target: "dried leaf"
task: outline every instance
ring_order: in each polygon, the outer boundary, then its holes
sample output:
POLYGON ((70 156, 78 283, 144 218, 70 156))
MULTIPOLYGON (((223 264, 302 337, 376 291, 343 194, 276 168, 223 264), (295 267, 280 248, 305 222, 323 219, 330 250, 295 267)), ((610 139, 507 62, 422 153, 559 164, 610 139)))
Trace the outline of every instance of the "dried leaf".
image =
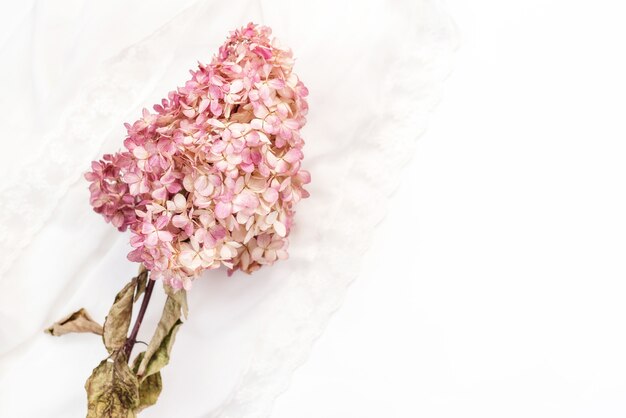
POLYGON ((103 335, 103 327, 91 318, 87 311, 83 308, 63 318, 46 329, 45 332, 54 336, 59 336, 70 333, 93 333, 99 335, 103 335))
POLYGON ((146 408, 150 407, 156 403, 159 397, 162 390, 162 380, 160 372, 158 372, 147 377, 140 383, 139 390, 139 405, 134 412, 139 412, 146 408))
MULTIPOLYGON (((140 383, 139 390, 139 405, 135 411, 137 413, 150 406, 155 405, 162 390, 162 380, 160 372, 157 372, 147 377, 140 383)), ((133 369, 135 373, 137 372, 139 365, 145 354, 145 352, 141 352, 135 359, 133 365, 133 369)))
POLYGON ((145 352, 140 352, 135 358, 132 363, 132 367, 131 368, 133 372, 133 373, 137 374, 139 366, 141 362, 145 355, 145 352))
POLYGON ((139 384, 136 376, 130 369, 123 356, 118 356, 113 360, 108 359, 101 362, 99 366, 94 369, 92 374, 86 382, 85 387, 88 398, 88 409, 87 418, 132 418, 136 417, 135 411, 139 405, 139 384))
POLYGON ((174 341, 176 331, 182 323, 179 319, 181 315, 181 304, 168 295, 163 311, 162 315, 154 335, 148 346, 138 369, 138 376, 142 379, 159 370, 168 363, 171 347, 174 341), (158 354, 158 359, 152 359, 158 354))
POLYGON ((185 289, 181 289, 175 292, 169 285, 164 284, 164 289, 166 294, 177 302, 178 302, 181 307, 182 313, 185 319, 187 319, 188 315, 187 293, 185 289))
POLYGON ((132 314, 132 309, 137 280, 137 278, 133 278, 116 296, 114 303, 110 309, 109 313, 106 318, 103 329, 103 336, 104 344, 110 353, 122 347, 126 341, 128 330, 130 326, 132 314))
POLYGON ((171 350, 175 341, 175 338, 182 321, 178 320, 171 329, 170 331, 163 340, 161 344, 154 354, 148 359, 147 365, 143 374, 139 376, 142 381, 156 373, 159 373, 161 369, 169 363, 171 350))
POLYGON ((138 275, 136 276, 137 282, 135 294, 134 301, 137 302, 146 289, 148 277, 148 271, 142 263, 140 266, 138 275))

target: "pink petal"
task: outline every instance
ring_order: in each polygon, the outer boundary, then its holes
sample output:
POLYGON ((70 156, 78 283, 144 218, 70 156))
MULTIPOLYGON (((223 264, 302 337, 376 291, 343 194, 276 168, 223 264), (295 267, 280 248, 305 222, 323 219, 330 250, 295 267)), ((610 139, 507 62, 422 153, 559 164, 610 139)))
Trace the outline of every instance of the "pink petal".
POLYGON ((209 106, 211 102, 210 99, 206 98, 201 101, 199 106, 198 108, 198 112, 201 113, 205 111, 209 106))
POLYGON ((235 80, 231 83, 229 93, 236 93, 240 92, 243 88, 243 81, 240 79, 236 79, 238 80, 235 80))
POLYGON ((154 232, 156 230, 154 226, 150 223, 144 222, 143 224, 142 222, 141 233, 144 234, 150 234, 154 232))
POLYGON ((249 193, 242 193, 236 196, 233 203, 239 206, 250 208, 254 208, 258 207, 259 203, 258 199, 256 195, 248 192, 249 193))
POLYGON ((268 150, 265 155, 266 160, 269 166, 271 167, 275 167, 279 160, 278 159, 273 153, 272 151, 268 150))
POLYGON ((159 240, 166 242, 170 242, 173 240, 173 236, 170 232, 166 231, 160 231, 159 230, 158 235, 159 240))
POLYGON ((276 163, 275 170, 278 173, 284 173, 288 171, 289 169, 289 164, 285 161, 281 159, 276 163))
POLYGON ((297 176, 303 184, 309 184, 311 181, 311 176, 309 172, 305 170, 300 170, 297 175, 297 176))
POLYGON ((300 128, 300 125, 297 120, 293 119, 288 119, 282 122, 288 128, 292 130, 296 130, 300 128))
POLYGON ((215 154, 219 154, 223 152, 226 148, 228 144, 224 141, 221 140, 214 142, 211 148, 211 152, 215 154))
POLYGON ((173 201, 177 209, 181 209, 186 207, 187 201, 185 197, 181 194, 176 194, 174 197, 173 201))
POLYGON ((172 219, 172 223, 175 227, 183 229, 187 224, 188 222, 188 219, 186 215, 175 215, 172 219))
POLYGON ((269 250, 266 250, 265 255, 266 260, 273 262, 275 261, 277 257, 276 255, 276 251, 271 249, 267 249, 269 250))
POLYGON ((264 249, 260 247, 257 247, 253 249, 250 254, 253 260, 257 261, 261 261, 263 257, 264 251, 264 249))
POLYGON ((258 247, 267 248, 271 241, 270 235, 268 234, 261 234, 261 235, 257 237, 257 244, 260 246, 258 247))
POLYGON ((265 222, 270 225, 274 224, 274 223, 277 219, 278 213, 277 211, 273 211, 267 215, 265 219, 265 222))
POLYGON ((284 237, 286 236, 286 228, 284 224, 278 221, 276 221, 273 225, 274 229, 279 236, 284 237))
POLYGON ((144 240, 144 245, 150 247, 155 247, 159 240, 159 238, 157 234, 156 231, 155 231, 146 236, 144 240))
POLYGON ((129 253, 127 256, 127 260, 134 262, 142 262, 143 260, 143 249, 139 248, 137 248, 129 253))
POLYGON ((152 192, 151 196, 155 199, 160 200, 165 200, 167 197, 167 191, 165 187, 160 187, 152 192))
POLYGON ((223 226, 219 225, 214 228, 211 229, 211 236, 217 240, 221 240, 225 238, 226 234, 226 230, 223 226))
POLYGON ((215 215, 217 218, 224 219, 229 216, 232 212, 232 203, 218 202, 215 207, 215 215))
POLYGON ((230 259, 236 256, 237 251, 227 245, 223 245, 220 250, 220 257, 223 259, 230 259))
POLYGON ((176 180, 176 176, 173 173, 169 172, 162 176, 160 180, 162 184, 169 184, 175 181, 176 180))
POLYGON ((285 84, 284 80, 280 79, 270 79, 272 80, 268 80, 268 85, 272 88, 276 90, 278 90, 282 89, 285 85, 285 84))
POLYGON ((226 125, 217 119, 211 118, 206 121, 207 123, 208 124, 214 127, 220 128, 224 129, 226 125))
POLYGON ((169 220, 168 216, 164 215, 162 215, 158 217, 155 223, 155 228, 161 230, 159 229, 163 229, 169 222, 169 220))
POLYGON ((126 183, 129 184, 136 183, 140 181, 141 177, 140 177, 134 173, 125 173, 122 180, 126 183))
POLYGON ((211 102, 210 109, 214 116, 220 116, 222 112, 222 107, 219 103, 218 101, 214 100, 212 101, 211 102))
POLYGON ((146 150, 146 149, 140 146, 141 147, 136 147, 133 151, 133 155, 137 158, 141 160, 144 160, 148 158, 149 157, 149 153, 146 150))
POLYGON ((263 199, 270 204, 276 202, 278 199, 279 195, 277 190, 272 188, 268 188, 263 194, 263 199))
POLYGON ((303 158, 303 154, 301 150, 297 148, 293 148, 287 152, 283 157, 284 160, 290 163, 293 163, 302 159, 303 158))

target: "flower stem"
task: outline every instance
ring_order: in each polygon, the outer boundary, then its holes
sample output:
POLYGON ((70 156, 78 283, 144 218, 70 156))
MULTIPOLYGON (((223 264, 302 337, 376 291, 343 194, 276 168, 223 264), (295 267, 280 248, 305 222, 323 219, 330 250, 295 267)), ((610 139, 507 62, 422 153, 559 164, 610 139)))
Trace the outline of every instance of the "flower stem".
POLYGON ((137 336, 147 308, 155 284, 155 280, 148 278, 148 282, 143 297, 139 312, 132 330, 131 333, 127 339, 123 349, 124 354, 126 359, 129 360, 130 355, 135 344, 137 336))

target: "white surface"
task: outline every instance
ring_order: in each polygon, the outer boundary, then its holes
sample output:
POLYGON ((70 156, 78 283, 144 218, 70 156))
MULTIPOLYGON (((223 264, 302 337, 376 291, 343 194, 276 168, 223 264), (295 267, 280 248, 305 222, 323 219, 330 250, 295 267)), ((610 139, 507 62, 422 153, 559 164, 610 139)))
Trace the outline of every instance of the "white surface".
POLYGON ((624 189, 626 178, 626 104, 625 9, 621 2, 447 0, 448 11, 459 27, 461 42, 453 74, 446 83, 444 98, 405 173, 402 185, 390 203, 391 211, 377 231, 360 276, 352 286, 341 310, 336 314, 305 365, 295 373, 290 390, 277 401, 272 418, 406 417, 555 418, 626 417, 626 262, 626 196, 624 189))
MULTIPOLYGON (((251 20, 271 25, 281 40, 293 47, 297 57, 296 70, 311 90, 309 122, 303 133, 307 139, 305 167, 312 172, 311 198, 298 206, 297 225, 291 237, 290 260, 248 276, 237 274, 228 279, 223 271, 209 272, 190 292, 190 317, 178 337, 170 366, 164 371, 165 386, 158 405, 141 414, 146 417, 266 418, 276 395, 286 388, 292 371, 305 360, 313 339, 321 334, 331 313, 340 306, 347 286, 355 276, 376 224, 384 215, 388 198, 436 101, 448 66, 454 34, 446 17, 431 0, 387 2, 372 0, 358 8, 331 0, 298 3, 282 0, 225 3, 213 0, 179 3, 139 0, 128 7, 120 1, 95 5, 77 0, 56 8, 42 2, 2 4, 4 16, 16 16, 2 28, 2 84, 5 100, 0 102, 0 113, 8 116, 3 140, 0 227, 0 405, 1 417, 83 416, 85 408, 84 380, 105 353, 98 338, 79 334, 57 339, 42 334, 43 327, 83 305, 97 318, 102 320, 115 293, 137 268, 125 260, 129 235, 120 234, 89 209, 86 184, 81 178, 91 159, 118 148, 124 135, 122 122, 136 119, 142 107, 150 106, 186 79, 188 70, 197 60, 208 61, 229 30, 251 20)), ((164 295, 157 293, 139 337, 146 340, 152 331, 164 295)))

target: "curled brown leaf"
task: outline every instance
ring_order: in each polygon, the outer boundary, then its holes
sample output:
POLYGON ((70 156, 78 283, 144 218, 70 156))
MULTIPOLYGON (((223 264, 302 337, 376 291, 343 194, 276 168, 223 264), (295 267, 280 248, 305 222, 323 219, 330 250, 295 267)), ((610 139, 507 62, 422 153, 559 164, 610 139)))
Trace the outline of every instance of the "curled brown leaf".
POLYGON ((59 336, 70 333, 93 333, 99 335, 103 335, 103 327, 91 318, 88 312, 83 307, 77 311, 56 322, 46 329, 45 332, 54 336, 59 336))

